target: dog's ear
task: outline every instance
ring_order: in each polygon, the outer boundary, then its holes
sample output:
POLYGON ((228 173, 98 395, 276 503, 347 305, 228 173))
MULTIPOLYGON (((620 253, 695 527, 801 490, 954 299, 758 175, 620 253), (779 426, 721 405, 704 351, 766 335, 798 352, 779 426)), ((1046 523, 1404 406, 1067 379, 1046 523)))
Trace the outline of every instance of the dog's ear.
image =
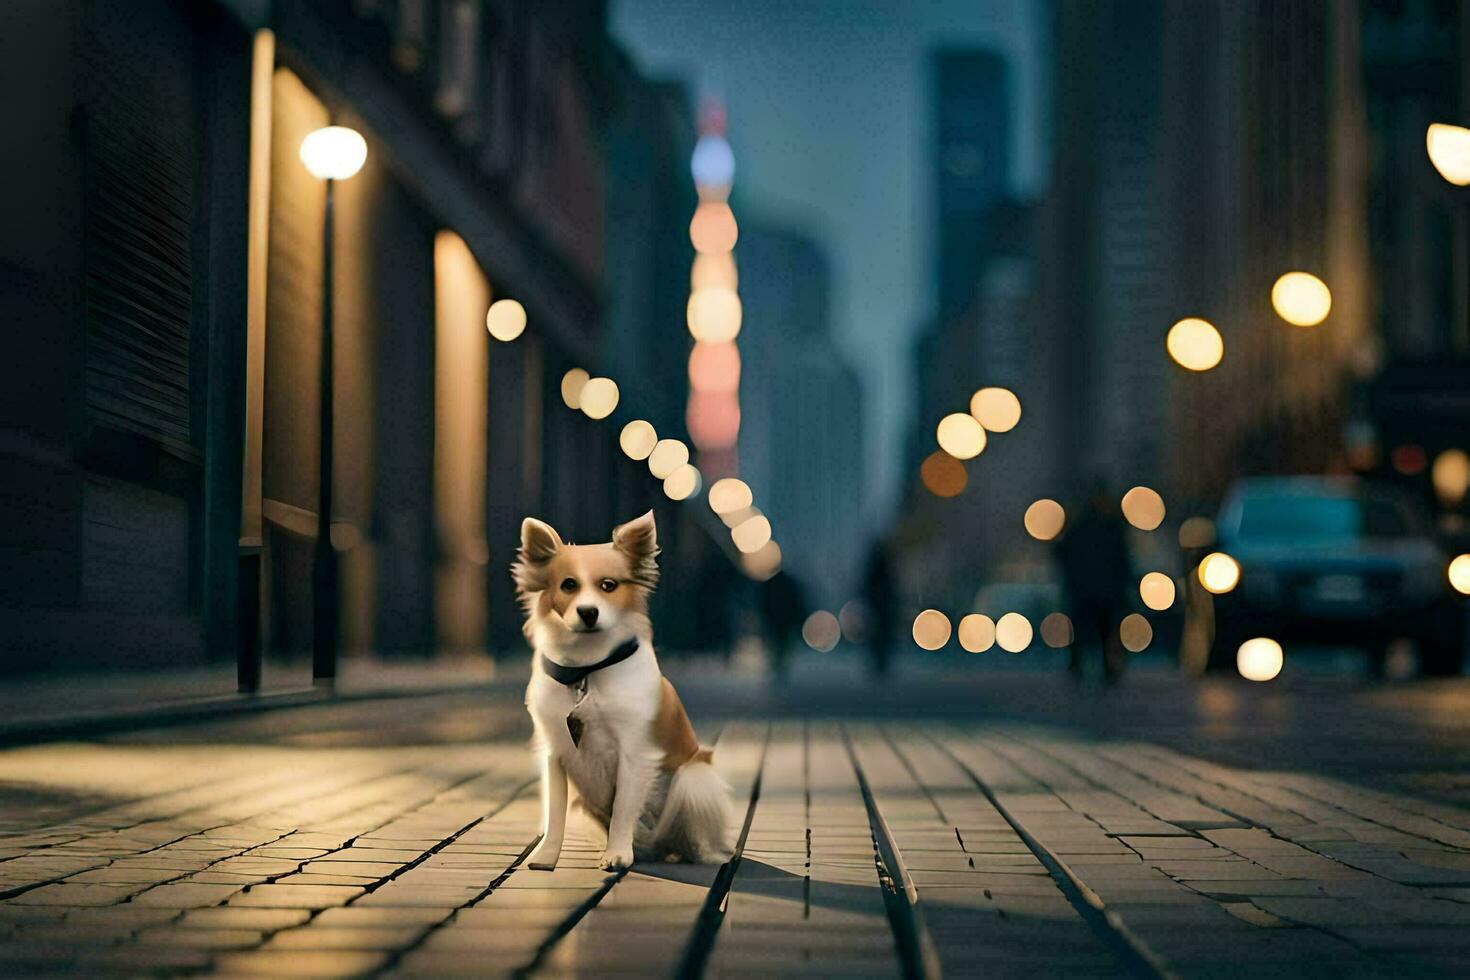
POLYGON ((518 590, 524 594, 545 589, 545 565, 563 544, 557 532, 550 525, 530 517, 523 521, 521 532, 521 543, 516 560, 510 568, 518 590))
POLYGON ((641 516, 614 529, 612 537, 612 544, 629 559, 632 582, 649 589, 655 588, 658 580, 658 568, 656 562, 659 551, 653 510, 649 510, 641 516))

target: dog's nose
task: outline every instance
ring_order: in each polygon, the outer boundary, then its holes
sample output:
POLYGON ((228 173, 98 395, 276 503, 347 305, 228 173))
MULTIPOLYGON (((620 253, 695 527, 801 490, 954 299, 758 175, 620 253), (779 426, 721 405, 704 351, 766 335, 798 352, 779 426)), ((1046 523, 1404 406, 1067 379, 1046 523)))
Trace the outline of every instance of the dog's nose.
POLYGON ((598 616, 598 607, 589 605, 577 606, 577 613, 585 627, 590 627, 596 624, 598 616))

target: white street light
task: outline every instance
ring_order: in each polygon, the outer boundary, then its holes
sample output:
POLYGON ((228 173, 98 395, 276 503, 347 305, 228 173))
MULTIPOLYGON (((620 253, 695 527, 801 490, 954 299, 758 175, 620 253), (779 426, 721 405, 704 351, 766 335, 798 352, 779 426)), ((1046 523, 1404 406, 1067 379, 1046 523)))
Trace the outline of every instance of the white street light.
POLYGON ((340 126, 329 126, 315 130, 303 139, 299 152, 302 162, 313 176, 322 179, 345 180, 357 174, 365 163, 367 155, 367 145, 362 135, 351 128, 340 126))

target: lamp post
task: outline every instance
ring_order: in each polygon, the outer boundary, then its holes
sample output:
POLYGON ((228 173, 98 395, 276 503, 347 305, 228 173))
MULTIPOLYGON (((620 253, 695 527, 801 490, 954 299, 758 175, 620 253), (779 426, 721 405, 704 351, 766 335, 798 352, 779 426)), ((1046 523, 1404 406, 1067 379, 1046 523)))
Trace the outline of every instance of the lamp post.
POLYGON ((335 182, 353 177, 366 162, 367 148, 364 138, 352 128, 330 125, 307 134, 298 153, 310 174, 325 181, 320 377, 319 436, 319 494, 313 572, 313 683, 328 687, 334 685, 337 667, 339 638, 339 598, 337 556, 331 540, 331 520, 333 493, 334 380, 333 375, 333 203, 335 182))

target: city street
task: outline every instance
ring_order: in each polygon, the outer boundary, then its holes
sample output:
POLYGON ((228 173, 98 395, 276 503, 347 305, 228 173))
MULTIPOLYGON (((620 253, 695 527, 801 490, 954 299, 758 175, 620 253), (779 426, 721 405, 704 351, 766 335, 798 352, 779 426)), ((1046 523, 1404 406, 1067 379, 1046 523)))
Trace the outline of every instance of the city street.
POLYGON ((955 975, 1335 976, 1460 972, 1470 944, 1469 682, 1458 680, 1368 686, 1327 669, 1289 674, 1272 686, 1232 680, 1183 681, 1157 661, 1140 663, 1117 689, 1075 685, 1043 663, 906 661, 891 682, 872 686, 844 654, 801 658, 783 685, 703 666, 668 667, 741 803, 740 854, 724 868, 640 863, 620 877, 595 870, 600 848, 577 824, 555 873, 524 869, 539 819, 525 717, 514 678, 455 694, 299 707, 91 741, 18 747, 0 753, 4 820, 0 851, 0 973, 29 974, 393 975, 955 975))

